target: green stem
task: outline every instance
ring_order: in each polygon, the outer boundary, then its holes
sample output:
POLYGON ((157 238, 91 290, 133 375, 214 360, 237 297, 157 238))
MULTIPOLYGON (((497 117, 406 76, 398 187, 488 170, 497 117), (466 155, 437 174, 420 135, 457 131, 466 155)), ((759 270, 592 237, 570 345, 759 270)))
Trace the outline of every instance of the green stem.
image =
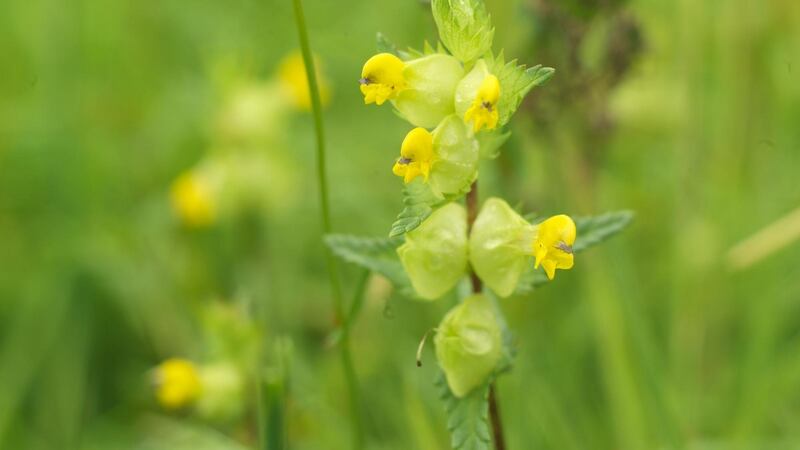
MULTIPOLYGON (((506 450, 502 423, 499 411, 499 405, 495 385, 495 381, 492 381, 489 386, 488 406, 494 444, 496 450, 506 450)), ((478 183, 476 179, 473 183, 470 190, 466 196, 466 201, 468 228, 470 231, 477 216, 478 210, 478 183)), ((473 293, 479 293, 482 291, 482 282, 474 272, 470 269, 470 276, 473 293)))
MULTIPOLYGON (((332 230, 327 180, 325 143, 321 103, 315 68, 309 41, 301 0, 293 0, 296 24, 310 92, 317 146, 317 172, 319 193, 321 205, 321 217, 324 234, 330 234, 332 230)), ((363 448, 364 440, 357 378, 350 350, 349 334, 346 329, 340 342, 340 354, 345 374, 350 399, 351 415, 353 430, 353 448, 358 449, 363 448)), ((335 258, 327 247, 323 246, 325 250, 325 255, 333 297, 337 322, 343 325, 346 319, 341 283, 335 258)))

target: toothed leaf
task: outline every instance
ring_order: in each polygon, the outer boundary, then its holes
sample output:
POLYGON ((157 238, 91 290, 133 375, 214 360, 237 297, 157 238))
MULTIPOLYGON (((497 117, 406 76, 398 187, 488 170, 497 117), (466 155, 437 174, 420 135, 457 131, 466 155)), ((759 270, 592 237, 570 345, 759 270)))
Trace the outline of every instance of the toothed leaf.
POLYGON ((555 69, 539 65, 529 68, 522 65, 518 65, 516 60, 505 63, 503 51, 495 57, 487 57, 486 62, 490 72, 499 78, 501 95, 498 104, 499 121, 498 126, 502 126, 506 124, 517 109, 524 98, 533 87, 543 84, 554 74, 555 69))

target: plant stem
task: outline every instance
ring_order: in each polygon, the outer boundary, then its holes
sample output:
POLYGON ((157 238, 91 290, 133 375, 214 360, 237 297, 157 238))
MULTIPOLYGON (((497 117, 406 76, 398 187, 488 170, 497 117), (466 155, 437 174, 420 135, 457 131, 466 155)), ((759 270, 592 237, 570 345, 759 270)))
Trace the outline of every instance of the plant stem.
MULTIPOLYGON (((488 399, 489 413, 492 429, 493 439, 496 450, 505 450, 505 444, 502 425, 495 386, 495 382, 493 380, 489 386, 489 395, 488 399)), ((472 226, 477 216, 478 208, 478 185, 477 180, 473 182, 470 190, 466 196, 466 202, 468 226, 468 231, 471 231, 472 226)), ((472 289, 474 293, 478 293, 482 291, 482 283, 474 271, 470 270, 470 277, 472 284, 472 289)))
MULTIPOLYGON (((296 25, 310 93, 316 139, 316 147, 318 187, 321 206, 321 219, 324 234, 330 234, 332 230, 327 180, 325 143, 321 103, 314 62, 309 42, 306 24, 301 0, 293 0, 296 25)), ((364 439, 357 378, 350 350, 349 326, 344 326, 340 343, 340 355, 345 375, 350 402, 353 439, 353 449, 363 449, 364 439)), ((341 283, 335 258, 327 247, 323 246, 334 303, 336 320, 339 325, 343 325, 347 319, 345 315, 345 307, 343 299, 341 283)))
POLYGON ((495 385, 495 382, 492 382, 489 387, 489 412, 495 446, 495 450, 504 450, 506 449, 503 432, 502 422, 500 417, 495 385))
MULTIPOLYGON (((466 196, 467 219, 468 229, 468 234, 471 230, 474 222, 477 216, 478 206, 478 181, 475 180, 466 196)), ((470 270, 470 277, 472 285, 472 289, 474 293, 478 293, 482 291, 482 284, 480 279, 473 270, 470 270)))

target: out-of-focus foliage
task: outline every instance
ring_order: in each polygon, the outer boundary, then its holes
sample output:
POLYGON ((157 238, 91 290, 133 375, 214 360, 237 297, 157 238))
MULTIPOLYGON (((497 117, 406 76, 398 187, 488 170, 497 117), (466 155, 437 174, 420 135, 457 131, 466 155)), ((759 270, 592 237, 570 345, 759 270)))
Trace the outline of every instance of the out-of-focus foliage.
MULTIPOLYGON (((0 10, 0 449, 255 449, 260 430, 274 438, 282 423, 293 449, 349 448, 349 420, 341 406, 347 401, 338 356, 329 346, 334 328, 317 213, 311 121, 280 70, 297 46, 290 2, 171 2, 4 0, 0 10), (243 399, 213 418, 195 408, 168 413, 157 404, 150 376, 154 367, 173 356, 216 368, 222 358, 244 377, 243 399), (225 173, 213 219, 194 227, 174 211, 169 188, 185 172, 225 173)), ((800 6, 792 1, 709 0, 701 2, 486 0, 495 27, 494 46, 519 57, 518 64, 541 64, 558 69, 545 89, 534 89, 511 122, 514 133, 495 160, 481 164, 481 195, 523 200, 517 210, 575 215, 630 207, 638 217, 626 234, 583 254, 573 270, 557 274, 560 282, 499 302, 518 343, 515 370, 501 379, 497 390, 509 448, 596 449, 687 448, 796 448, 799 444, 800 340, 800 243, 786 241, 755 263, 732 272, 725 263, 727 251, 798 207, 797 169, 800 165, 800 6)), ((305 1, 312 44, 329 88, 325 114, 335 230, 384 237, 398 214, 401 185, 390 170, 407 127, 388 110, 367 109, 357 86, 361 64, 375 49, 376 28, 394 42, 437 41, 429 4, 376 0, 351 2, 305 1)), ((428 348, 418 369, 412 360, 420 338, 438 322, 454 301, 414 302, 373 275, 351 337, 366 410, 364 419, 369 449, 448 448, 446 415, 433 382, 440 375, 428 348)), ((342 267, 348 299, 354 291, 360 268, 342 267)))

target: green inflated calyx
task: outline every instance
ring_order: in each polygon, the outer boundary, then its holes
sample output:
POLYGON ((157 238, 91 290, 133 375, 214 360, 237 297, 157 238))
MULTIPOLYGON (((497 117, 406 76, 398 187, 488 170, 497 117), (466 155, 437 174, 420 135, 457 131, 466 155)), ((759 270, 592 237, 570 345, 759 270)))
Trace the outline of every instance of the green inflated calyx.
POLYGON ((432 191, 439 196, 465 193, 477 175, 479 155, 479 145, 467 126, 461 119, 454 115, 450 115, 445 118, 433 132, 433 146, 436 159, 430 174, 430 183, 432 191))
POLYGON ((406 86, 392 102, 402 116, 413 125, 426 128, 433 128, 444 118, 454 112, 454 95, 456 87, 464 74, 463 66, 452 56, 443 54, 433 54, 405 62, 403 73, 406 86))
POLYGON ((438 362, 444 373, 451 392, 457 397, 462 397, 487 381, 496 368, 502 357, 501 328, 490 300, 481 294, 468 297, 448 312, 439 326, 435 338, 436 354, 438 362))
POLYGON ((504 201, 498 198, 490 198, 484 204, 473 225, 469 241, 470 265, 486 286, 503 298, 513 294, 521 275, 530 262, 531 246, 536 234, 535 228, 526 221, 504 201))
POLYGON ((423 299, 432 300, 439 298, 454 287, 465 274, 467 266, 467 236, 466 211, 462 205, 451 203, 433 212, 418 228, 406 234, 405 243, 397 249, 398 255, 416 293, 423 299))

